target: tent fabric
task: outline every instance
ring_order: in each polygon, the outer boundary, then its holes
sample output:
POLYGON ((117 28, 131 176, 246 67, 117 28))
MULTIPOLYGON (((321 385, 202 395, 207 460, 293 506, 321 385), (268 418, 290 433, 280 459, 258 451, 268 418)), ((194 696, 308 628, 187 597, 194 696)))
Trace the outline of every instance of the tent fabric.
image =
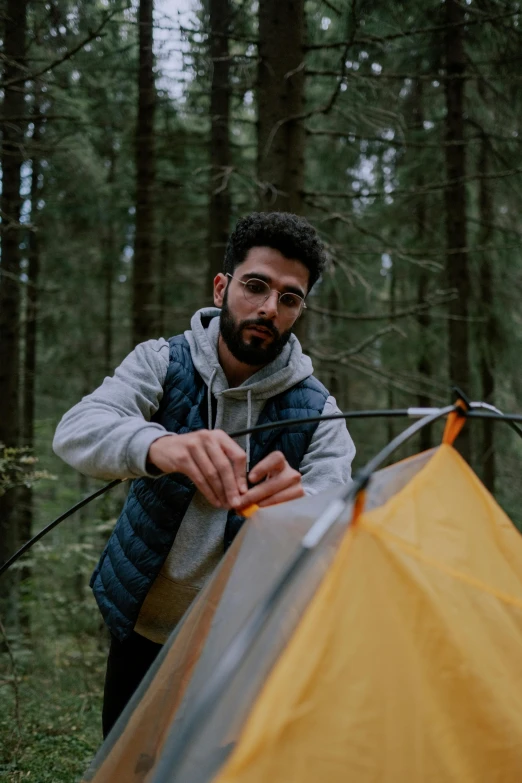
POLYGON ((301 540, 338 491, 262 510, 248 522, 207 587, 168 642, 159 661, 105 743, 84 780, 96 783, 234 783, 342 781, 401 783, 405 781, 520 781, 522 769, 522 539, 501 509, 452 446, 444 445, 376 472, 365 494, 365 508, 352 527, 350 505, 289 585, 255 643, 229 682, 226 694, 204 719, 177 765, 170 760, 180 728, 190 721, 196 696, 205 691, 216 666, 255 607, 262 603, 300 546, 301 540))
MULTIPOLYGON (((84 778, 85 783, 94 779, 97 783, 108 783, 112 781, 126 781, 136 783, 146 780, 161 752, 172 720, 181 702, 193 671, 204 648, 211 624, 239 548, 237 546, 222 563, 208 587, 195 603, 177 632, 174 632, 147 676, 111 732, 84 778)), ((243 535, 240 531, 238 544, 243 535)))
MULTIPOLYGON (((205 684, 222 655, 257 603, 263 600, 273 583, 280 575, 303 537, 335 493, 328 493, 261 511, 243 527, 212 579, 166 644, 162 654, 98 753, 83 779, 100 783, 123 780, 133 783, 149 783, 168 747, 169 732, 175 732, 179 723, 189 718, 194 693, 205 684)), ((192 775, 199 783, 202 766, 207 766, 207 757, 216 760, 217 748, 230 742, 233 721, 237 722, 237 735, 245 722, 240 719, 241 710, 248 711, 252 700, 264 682, 268 671, 298 620, 335 554, 334 545, 330 543, 313 557, 301 579, 291 585, 283 605, 273 615, 264 635, 260 638, 249 666, 243 666, 208 730, 208 743, 201 741, 190 751, 183 773, 185 781, 192 775)), ((336 531, 336 539, 340 539, 344 526, 336 531)))
POLYGON ((260 783, 264 781, 358 781, 460 781, 519 781, 522 777, 522 541, 514 527, 456 451, 444 444, 417 477, 385 505, 363 514, 346 535, 335 560, 293 638, 271 674, 249 718, 239 744, 216 783, 260 783))

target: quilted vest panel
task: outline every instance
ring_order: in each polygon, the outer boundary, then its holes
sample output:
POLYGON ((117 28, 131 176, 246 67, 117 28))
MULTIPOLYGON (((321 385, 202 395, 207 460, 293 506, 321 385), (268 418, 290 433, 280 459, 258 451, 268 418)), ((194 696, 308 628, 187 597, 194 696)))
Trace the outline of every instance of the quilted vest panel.
MULTIPOLYGON (((111 632, 122 641, 131 633, 144 600, 171 549, 184 516, 196 491, 194 484, 184 474, 168 474, 155 479, 144 477, 133 481, 120 516, 91 578, 90 584, 103 617, 111 632)), ((207 386, 193 365, 188 343, 184 335, 169 339, 170 359, 161 404, 153 419, 171 432, 181 434, 208 427, 207 414, 207 386)), ((264 424, 322 414, 329 391, 312 376, 266 402, 257 423, 264 424)), ((251 468, 273 450, 281 450, 292 467, 298 469, 317 427, 317 422, 253 433, 251 437, 251 468)), ((245 519, 237 513, 229 511, 224 537, 224 550, 230 545, 245 519)))

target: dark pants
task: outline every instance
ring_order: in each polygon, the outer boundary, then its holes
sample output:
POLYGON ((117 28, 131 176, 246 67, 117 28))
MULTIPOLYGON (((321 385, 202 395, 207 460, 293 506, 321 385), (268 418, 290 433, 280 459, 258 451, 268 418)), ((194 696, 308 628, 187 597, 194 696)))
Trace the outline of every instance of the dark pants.
POLYGON ((111 635, 111 643, 109 652, 104 690, 104 698, 102 716, 103 737, 106 737, 137 688, 163 646, 155 643, 136 633, 132 633, 123 643, 111 635))

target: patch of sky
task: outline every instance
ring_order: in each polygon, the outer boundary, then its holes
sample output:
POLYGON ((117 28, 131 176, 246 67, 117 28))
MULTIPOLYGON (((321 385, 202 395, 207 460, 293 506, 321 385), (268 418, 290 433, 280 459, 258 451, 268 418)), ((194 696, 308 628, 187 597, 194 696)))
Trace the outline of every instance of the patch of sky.
POLYGON ((402 88, 401 89, 399 94, 401 98, 406 98, 410 92, 410 90, 412 83, 411 79, 408 78, 404 80, 404 84, 402 88))
POLYGON ((331 18, 325 16, 321 18, 321 29, 324 31, 328 30, 331 24, 331 18))
MULTIPOLYGON (((193 74, 184 67, 183 59, 190 49, 190 43, 181 34, 180 27, 190 28, 197 27, 195 12, 196 5, 194 0, 156 0, 155 11, 154 46, 159 66, 160 75, 157 86, 179 101, 183 101, 185 89, 193 74)), ((196 34, 201 42, 203 36, 196 34)))
POLYGON ((383 253, 381 256, 381 267, 380 274, 384 276, 388 275, 388 271, 392 268, 393 264, 391 256, 387 253, 383 253))
POLYGON ((372 72, 378 75, 382 72, 382 66, 378 63, 373 63, 372 62, 371 67, 372 72))

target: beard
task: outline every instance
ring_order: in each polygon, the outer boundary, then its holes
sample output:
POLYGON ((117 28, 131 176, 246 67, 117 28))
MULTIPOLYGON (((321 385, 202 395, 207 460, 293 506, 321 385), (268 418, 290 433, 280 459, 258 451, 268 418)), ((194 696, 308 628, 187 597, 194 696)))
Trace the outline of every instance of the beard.
POLYGON ((238 361, 251 366, 261 366, 269 363, 279 356, 287 343, 292 333, 291 329, 281 333, 277 330, 271 322, 265 319, 249 319, 236 324, 228 306, 228 291, 227 289, 221 310, 220 325, 220 334, 230 352, 238 361), (270 332, 273 340, 264 346, 264 338, 252 335, 247 343, 243 337, 243 332, 247 327, 258 326, 262 327, 270 332))

